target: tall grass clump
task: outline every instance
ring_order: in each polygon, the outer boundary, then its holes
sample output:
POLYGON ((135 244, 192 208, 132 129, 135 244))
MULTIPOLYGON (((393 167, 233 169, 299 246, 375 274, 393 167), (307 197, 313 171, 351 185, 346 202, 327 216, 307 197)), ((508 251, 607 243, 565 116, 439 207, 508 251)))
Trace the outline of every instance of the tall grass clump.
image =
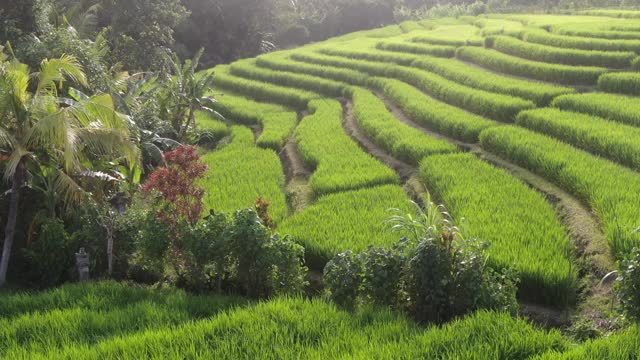
POLYGON ((562 48, 532 43, 526 42, 513 37, 505 36, 497 36, 492 39, 492 44, 493 48, 503 53, 531 60, 557 64, 562 64, 578 66, 595 66, 613 68, 628 68, 633 60, 637 55, 633 52, 619 52, 588 50, 581 50, 562 48))
POLYGON ((271 202, 270 213, 276 222, 284 220, 288 213, 288 207, 284 191, 285 179, 284 171, 278 155, 272 149, 262 149, 255 146, 253 132, 249 128, 238 126, 232 127, 233 137, 232 142, 220 150, 208 153, 202 156, 202 161, 208 165, 208 170, 201 184, 207 191, 204 201, 207 207, 218 212, 232 212, 236 210, 253 206, 257 198, 261 197, 271 202))
POLYGON ((513 75, 525 77, 538 80, 573 85, 593 85, 597 83, 599 77, 608 70, 604 68, 594 67, 580 67, 564 65, 559 65, 527 60, 501 53, 494 50, 476 47, 462 47, 457 50, 457 57, 462 60, 472 62, 492 70, 513 75))
POLYGON ((621 40, 607 39, 587 38, 575 36, 567 36, 554 34, 541 30, 531 30, 522 33, 522 39, 528 42, 535 43, 563 48, 571 48, 585 50, 610 51, 628 51, 637 53, 640 52, 640 40, 621 40))
POLYGON ((640 95, 640 73, 634 72, 617 72, 615 73, 609 73, 601 76, 598 81, 598 88, 603 91, 637 96, 640 95))
POLYGON ((453 106, 435 100, 408 84, 394 79, 380 78, 372 78, 371 82, 373 87, 380 91, 403 110, 413 121, 434 131, 466 142, 476 142, 481 131, 487 128, 498 125, 494 121, 475 115, 453 106))
POLYGON ((514 126, 503 126, 485 130, 480 137, 482 146, 488 150, 536 173, 552 181, 590 205, 603 224, 605 234, 611 246, 612 253, 620 258, 640 244, 640 237, 634 231, 638 226, 640 215, 640 209, 637 205, 640 200, 640 179, 636 172, 607 160, 595 156, 554 139, 514 126))
POLYGON ((618 360, 633 359, 637 358, 640 353, 640 325, 634 324, 628 328, 612 335, 587 341, 586 343, 563 352, 559 351, 549 351, 543 355, 534 357, 533 360, 596 360, 605 359, 618 360))
POLYGON ((554 208, 548 203, 542 195, 515 178, 506 171, 495 167, 471 154, 454 154, 427 157, 423 160, 420 170, 421 178, 429 190, 446 205, 452 215, 457 219, 464 218, 465 231, 492 245, 488 250, 490 264, 497 268, 514 267, 518 271, 521 281, 519 288, 519 298, 529 301, 562 307, 568 305, 574 297, 576 288, 576 272, 571 263, 572 259, 571 245, 565 230, 557 218, 554 208))
POLYGON ((310 169, 315 169, 310 181, 311 188, 317 197, 325 194, 385 184, 399 184, 399 176, 392 170, 361 149, 358 144, 347 135, 342 125, 343 109, 339 101, 326 99, 310 102, 309 109, 313 113, 302 120, 295 133, 295 138, 305 165, 310 169))
POLYGON ((273 85, 268 83, 250 80, 237 76, 231 75, 227 66, 219 66, 211 70, 215 73, 214 80, 216 87, 243 95, 259 101, 271 102, 297 109, 305 109, 309 101, 322 97, 321 95, 313 92, 273 85))
POLYGON ((387 109, 383 101, 366 89, 356 88, 353 94, 353 109, 356 120, 365 133, 377 144, 397 158, 410 163, 417 164, 426 156, 434 154, 456 152, 456 147, 446 141, 430 136, 419 130, 401 122, 387 109))
POLYGON ((584 94, 565 95, 554 99, 552 106, 565 110, 584 113, 635 126, 640 126, 640 100, 634 97, 614 94, 600 93, 588 93, 584 94))
POLYGON ((640 136, 640 128, 622 124, 598 117, 551 108, 546 108, 526 111, 519 114, 516 120, 516 124, 558 139, 599 156, 606 158, 637 170, 640 169, 640 144, 638 140, 640 136))
POLYGON ((320 197, 313 205, 287 219, 279 228, 279 232, 290 235, 304 246, 309 266, 318 269, 322 269, 327 261, 337 254, 348 250, 352 250, 357 252, 366 250, 370 245, 379 246, 390 246, 398 241, 398 235, 390 232, 385 222, 390 216, 388 210, 394 208, 399 208, 409 211, 409 200, 402 187, 395 185, 384 185, 357 190, 341 192, 320 197))

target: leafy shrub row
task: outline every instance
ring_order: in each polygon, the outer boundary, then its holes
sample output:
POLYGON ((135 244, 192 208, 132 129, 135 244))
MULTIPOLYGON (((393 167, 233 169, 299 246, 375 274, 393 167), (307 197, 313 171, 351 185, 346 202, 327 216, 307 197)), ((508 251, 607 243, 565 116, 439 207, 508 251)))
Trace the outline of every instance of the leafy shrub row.
POLYGON ((426 156, 441 153, 456 152, 456 147, 445 141, 428 135, 421 131, 401 122, 387 109, 383 101, 369 91, 358 87, 353 94, 354 115, 360 127, 374 142, 399 159, 410 163, 417 164, 426 156))
POLYGON ((636 98, 621 95, 601 93, 588 93, 586 94, 577 94, 561 96, 553 100, 552 106, 565 110, 584 113, 635 126, 640 126, 640 101, 636 98))
POLYGON ((578 85, 594 85, 598 80, 599 76, 608 70, 604 68, 592 67, 579 67, 564 65, 558 65, 532 61, 500 53, 496 51, 477 47, 462 47, 457 50, 457 57, 462 60, 472 62, 483 66, 495 71, 544 81, 578 85))
POLYGON ((483 147, 519 165, 529 169, 551 180, 590 205, 603 223, 605 233, 611 245, 612 251, 619 256, 623 256, 640 243, 640 237, 633 232, 640 217, 640 210, 637 205, 640 200, 640 179, 634 171, 587 153, 554 139, 514 126, 502 126, 486 130, 481 134, 480 139, 483 147))
POLYGON ((640 169, 640 144, 638 140, 640 136, 640 128, 621 124, 597 117, 551 108, 546 108, 526 111, 519 114, 516 120, 516 124, 553 137, 602 157, 608 158, 623 165, 636 169, 640 169))
POLYGON ((316 196, 319 196, 330 193, 384 184, 398 183, 399 179, 396 173, 364 151, 346 133, 342 125, 343 109, 340 103, 334 100, 324 99, 310 102, 309 109, 313 114, 304 118, 298 127, 295 136, 304 163, 311 169, 316 169, 310 180, 310 184, 316 196))
POLYGON ((615 73, 609 73, 601 76, 598 81, 598 85, 599 89, 604 91, 632 95, 640 95, 640 73, 634 72, 617 72, 615 73))
POLYGON ((569 49, 543 45, 526 42, 513 37, 505 36, 496 36, 491 41, 492 47, 501 52, 523 58, 531 60, 539 61, 556 64, 562 64, 580 66, 596 66, 614 68, 628 68, 633 60, 637 55, 632 52, 619 52, 569 49))

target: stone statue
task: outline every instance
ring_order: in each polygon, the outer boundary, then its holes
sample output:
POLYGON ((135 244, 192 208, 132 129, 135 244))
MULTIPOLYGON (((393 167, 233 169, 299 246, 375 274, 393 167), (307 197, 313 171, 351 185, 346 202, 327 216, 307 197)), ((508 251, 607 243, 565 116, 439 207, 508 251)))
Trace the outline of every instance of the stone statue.
POLYGON ((79 252, 75 254, 76 256, 76 264, 78 271, 79 277, 79 281, 83 282, 89 280, 89 255, 84 248, 80 248, 79 252))

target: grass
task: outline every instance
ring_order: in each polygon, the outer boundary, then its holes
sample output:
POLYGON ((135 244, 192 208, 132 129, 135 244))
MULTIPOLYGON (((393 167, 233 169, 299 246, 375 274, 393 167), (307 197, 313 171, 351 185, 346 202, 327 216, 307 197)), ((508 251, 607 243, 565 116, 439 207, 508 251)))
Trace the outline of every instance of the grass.
POLYGON ((585 113, 630 125, 640 126, 640 102, 637 98, 621 95, 601 93, 590 93, 586 94, 577 94, 560 96, 553 101, 552 106, 557 107, 564 110, 585 113))
POLYGON ((504 126, 488 129, 479 136, 483 147, 554 182, 589 205, 602 222, 605 234, 610 244, 612 253, 618 257, 625 256, 634 247, 640 243, 640 237, 632 231, 638 227, 638 219, 640 219, 640 210, 637 205, 640 201, 640 179, 635 172, 609 161, 595 156, 554 139, 514 126, 504 126))
POLYGON ((254 135, 251 130, 245 127, 232 126, 233 138, 232 142, 223 149, 205 154, 201 159, 210 167, 201 183, 207 191, 205 198, 205 205, 209 208, 219 212, 230 212, 253 206, 258 197, 262 197, 272 202, 269 209, 272 216, 277 223, 285 219, 288 214, 288 206, 284 192, 285 178, 283 168, 278 156, 273 150, 256 147, 254 143, 254 135))
POLYGON ((261 118, 263 114, 272 113, 284 112, 288 111, 288 108, 284 106, 270 103, 259 102, 231 93, 226 93, 224 92, 216 96, 216 103, 213 104, 212 108, 224 116, 235 122, 247 125, 261 124, 261 118))
MULTIPOLYGON (((50 358, 71 359, 240 359, 319 359, 352 358, 404 359, 429 357, 437 359, 450 358, 462 359, 475 358, 481 353, 485 359, 524 359, 553 350, 564 350, 569 346, 557 330, 549 332, 535 328, 523 320, 515 320, 506 314, 490 312, 480 312, 438 328, 420 329, 408 320, 386 309, 366 308, 352 314, 322 300, 309 300, 280 298, 221 314, 211 319, 201 320, 178 327, 150 330, 104 341, 95 346, 74 345, 52 354, 50 358)), ((47 357, 41 353, 23 354, 20 358, 42 359, 47 357)))
POLYGON ((323 97, 316 93, 274 85, 263 82, 255 81, 236 76, 230 74, 228 66, 218 66, 212 70, 215 73, 214 82, 218 88, 240 94, 251 98, 255 100, 274 103, 297 109, 305 109, 310 100, 323 97))
POLYGON ((640 73, 634 72, 618 72, 614 73, 603 74, 599 79, 598 84, 599 89, 606 92, 620 93, 630 95, 640 95, 640 73))
POLYGON ((602 359, 617 360, 636 359, 640 353, 640 328, 637 324, 630 327, 630 328, 619 333, 599 339, 589 341, 583 345, 563 353, 556 351, 551 351, 541 356, 533 358, 536 360, 598 360, 602 359))
POLYGON ((134 287, 113 282, 99 282, 86 284, 74 284, 41 293, 0 295, 1 312, 0 321, 0 357, 10 359, 29 358, 36 353, 43 358, 55 358, 54 353, 69 347, 90 347, 117 337, 126 337, 139 332, 165 329, 214 316, 225 310, 247 303, 240 298, 221 296, 200 296, 190 295, 178 290, 161 290, 138 286, 134 287))
POLYGON ((613 68, 626 68, 630 67, 632 61, 637 55, 633 52, 619 52, 569 49, 550 46, 526 42, 510 36, 495 36, 491 41, 493 48, 503 53, 531 60, 555 64, 561 64, 579 66, 593 66, 613 68))
POLYGON ((418 164, 425 156, 442 153, 448 153, 457 151, 455 146, 447 142, 428 135, 419 130, 401 122, 387 109, 383 101, 366 89, 359 88, 354 91, 353 96, 354 115, 359 126, 373 141, 395 157, 409 163, 418 164))
POLYGON ((608 70, 604 68, 594 67, 580 67, 564 65, 559 65, 533 61, 523 59, 488 49, 476 47, 463 47, 458 49, 457 53, 457 57, 462 60, 472 62, 492 70, 513 75, 539 80, 564 84, 577 85, 595 85, 599 77, 608 70))
POLYGON ((459 140, 470 142, 476 142, 481 131, 497 124, 493 121, 470 113, 458 108, 435 100, 408 84, 394 79, 382 78, 371 78, 372 86, 381 92, 389 99, 398 106, 415 122, 432 130, 459 140))
POLYGON ((312 115, 307 116, 302 120, 295 133, 295 138, 303 160, 307 168, 315 170, 310 180, 310 184, 316 197, 331 193, 385 184, 399 184, 399 177, 394 171, 361 149, 346 133, 342 125, 343 117, 343 108, 338 101, 328 99, 312 101, 309 106, 312 115))
POLYGON ((421 177, 428 190, 444 203, 456 219, 465 218, 465 229, 472 236, 490 243, 489 254, 489 262, 496 268, 513 267, 518 270, 522 282, 519 287, 519 298, 529 301, 562 307, 570 303, 574 298, 576 287, 576 273, 571 263, 571 245, 565 230, 556 217, 555 210, 542 195, 515 178, 506 171, 495 167, 471 154, 454 154, 428 157, 423 160, 420 170, 421 177))
POLYGON ((605 30, 601 30, 586 28, 564 27, 560 27, 558 28, 554 28, 554 32, 563 35, 572 36, 576 36, 588 38, 599 38, 615 40, 620 39, 636 40, 640 39, 640 32, 636 31, 625 31, 605 30))
POLYGON ((604 157, 637 170, 640 169, 640 128, 635 127, 584 114, 564 111, 553 108, 546 108, 527 111, 520 113, 516 121, 517 124, 537 132, 543 133, 590 152, 596 155, 604 157))
POLYGON ((542 30, 533 30, 523 32, 522 36, 525 41, 562 48, 603 51, 621 51, 626 52, 628 51, 636 53, 640 51, 640 40, 621 40, 609 39, 587 38, 572 36, 567 36, 550 33, 542 30))
POLYGON ((218 119, 212 114, 208 112, 202 111, 197 111, 195 114, 195 119, 199 130, 206 134, 207 138, 211 141, 216 142, 225 137, 230 135, 231 131, 229 127, 225 122, 218 119))
MULTIPOLYGON (((291 54, 284 54, 275 55, 271 54, 261 56, 256 59, 256 63, 258 66, 276 70, 293 72, 302 74, 306 74, 333 80, 340 81, 359 86, 366 86, 368 83, 368 74, 351 69, 340 68, 332 66, 327 66, 319 64, 310 64, 293 60, 288 56, 291 54)), ((296 52, 292 55, 300 54, 296 52)))
POLYGON ((410 210, 409 199, 401 187, 397 185, 385 185, 350 191, 345 191, 320 197, 313 205, 287 219, 277 230, 282 234, 289 234, 304 246, 309 265, 317 269, 322 269, 327 261, 337 254, 349 250, 360 252, 366 250, 370 245, 383 246, 390 246, 400 240, 399 234, 390 232, 390 228, 386 222, 390 216, 389 209, 396 208, 410 210))

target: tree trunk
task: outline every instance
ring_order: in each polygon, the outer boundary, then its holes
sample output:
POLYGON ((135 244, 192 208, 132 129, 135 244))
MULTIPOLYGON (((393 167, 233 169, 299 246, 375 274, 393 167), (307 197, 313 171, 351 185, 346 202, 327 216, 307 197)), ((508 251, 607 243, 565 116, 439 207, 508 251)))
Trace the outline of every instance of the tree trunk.
POLYGON ((10 201, 8 218, 5 230, 5 237, 2 255, 0 262, 0 287, 4 286, 6 282, 6 278, 10 257, 16 230, 18 210, 20 195, 20 191, 25 179, 24 168, 23 164, 21 162, 17 167, 13 178, 10 201))

